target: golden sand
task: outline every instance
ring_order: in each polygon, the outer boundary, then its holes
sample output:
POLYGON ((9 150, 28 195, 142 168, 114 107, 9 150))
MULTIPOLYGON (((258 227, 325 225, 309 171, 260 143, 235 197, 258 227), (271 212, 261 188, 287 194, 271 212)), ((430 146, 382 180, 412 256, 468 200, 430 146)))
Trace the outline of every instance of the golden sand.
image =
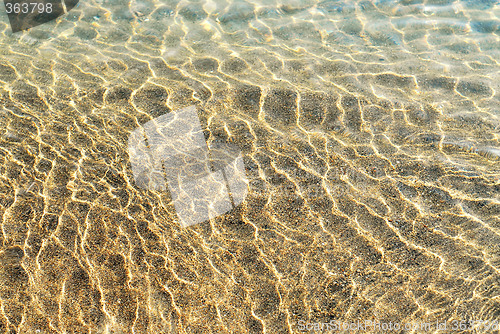
POLYGON ((342 2, 286 1, 286 5, 259 3, 150 1, 123 3, 89 0, 56 21, 19 34, 12 34, 4 16, 0 22, 0 213, 0 333, 297 333, 300 320, 311 323, 369 320, 415 323, 462 320, 500 320, 500 241, 499 64, 498 5, 485 8, 459 3, 406 1, 407 5, 364 1, 342 2), (242 205, 225 215, 188 228, 180 228, 169 193, 144 190, 134 184, 126 142, 132 130, 158 116, 191 105, 196 105, 208 142, 225 138, 243 151, 250 192, 242 205))

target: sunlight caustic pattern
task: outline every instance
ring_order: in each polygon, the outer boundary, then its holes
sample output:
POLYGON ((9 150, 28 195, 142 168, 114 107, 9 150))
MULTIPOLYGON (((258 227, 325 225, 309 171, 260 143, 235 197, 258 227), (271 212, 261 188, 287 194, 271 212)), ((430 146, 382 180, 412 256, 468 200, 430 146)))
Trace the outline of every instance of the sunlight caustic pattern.
POLYGON ((497 1, 414 0, 332 1, 120 1, 86 1, 53 22, 13 35, 6 16, 0 17, 0 213, 0 333, 296 333, 299 320, 325 323, 332 319, 419 322, 498 319, 500 315, 500 195, 499 116, 500 7, 497 1), (207 150, 222 148, 232 158, 241 153, 248 192, 240 205, 208 221, 181 228, 172 192, 138 185, 128 147, 130 135, 154 120, 194 105, 207 150))
POLYGON ((162 191, 170 190, 171 198, 182 226, 186 227, 203 222, 221 215, 241 204, 246 196, 248 187, 241 153, 237 150, 228 149, 227 144, 219 144, 209 150, 206 144, 195 107, 191 106, 182 110, 168 113, 150 121, 140 128, 133 131, 128 140, 128 150, 136 185, 148 189, 162 191), (233 155, 231 151, 237 151, 233 155))

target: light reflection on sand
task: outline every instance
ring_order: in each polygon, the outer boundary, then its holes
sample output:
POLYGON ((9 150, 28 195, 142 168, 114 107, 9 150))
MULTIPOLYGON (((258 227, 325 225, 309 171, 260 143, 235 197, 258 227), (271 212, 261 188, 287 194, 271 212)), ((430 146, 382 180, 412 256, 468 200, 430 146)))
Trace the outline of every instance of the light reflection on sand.
POLYGON ((124 3, 93 1, 82 3, 62 18, 27 32, 12 35, 5 16, 0 19, 0 152, 0 211, 2 218, 0 241, 0 332, 183 333, 297 333, 297 321, 327 322, 331 319, 415 322, 498 319, 499 311, 499 174, 499 5, 491 1, 414 1, 408 5, 387 1, 343 1, 231 2, 216 1, 198 2, 151 1, 124 3), (242 150, 250 190, 243 204, 224 216, 181 230, 169 193, 146 190, 135 185, 127 150, 127 138, 134 129, 165 113, 196 104, 208 144, 222 140, 232 142, 242 150))

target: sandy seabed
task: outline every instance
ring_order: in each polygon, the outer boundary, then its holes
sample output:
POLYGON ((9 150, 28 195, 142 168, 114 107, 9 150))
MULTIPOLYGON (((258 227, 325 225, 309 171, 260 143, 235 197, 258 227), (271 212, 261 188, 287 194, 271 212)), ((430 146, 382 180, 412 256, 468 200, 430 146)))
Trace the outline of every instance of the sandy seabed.
MULTIPOLYGON (((56 21, 12 35, 6 16, 0 20, 0 333, 298 333, 332 321, 433 324, 429 331, 438 332, 437 323, 460 321, 500 321, 500 174, 499 115, 500 7, 494 1, 323 1, 288 1, 282 2, 207 2, 148 1, 124 3, 105 1, 86 1, 56 21), (126 141, 134 129, 161 115, 195 104, 208 143, 224 139, 240 147, 249 183, 246 201, 229 213, 189 228, 181 228, 168 191, 145 190, 134 183, 126 141)), ((369 328, 365 332, 382 332, 381 328, 369 328)), ((424 327, 413 332, 430 332, 424 327)))

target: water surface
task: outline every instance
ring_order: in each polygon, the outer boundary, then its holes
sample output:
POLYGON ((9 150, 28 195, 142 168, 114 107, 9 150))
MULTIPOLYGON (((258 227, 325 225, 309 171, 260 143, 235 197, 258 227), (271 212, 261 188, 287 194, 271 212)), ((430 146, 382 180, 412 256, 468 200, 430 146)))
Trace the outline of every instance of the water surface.
POLYGON ((499 118, 500 4, 496 1, 311 1, 83 1, 65 16, 26 32, 12 34, 5 14, 0 19, 0 212, 2 216, 0 240, 0 333, 299 333, 299 322, 326 323, 332 320, 431 323, 459 320, 498 320, 500 315, 500 171, 499 118), (134 183, 126 141, 134 129, 166 113, 196 105, 208 143, 224 140, 237 144, 243 155, 249 187, 245 202, 227 214, 189 228, 181 228, 168 191, 145 190, 134 183))

